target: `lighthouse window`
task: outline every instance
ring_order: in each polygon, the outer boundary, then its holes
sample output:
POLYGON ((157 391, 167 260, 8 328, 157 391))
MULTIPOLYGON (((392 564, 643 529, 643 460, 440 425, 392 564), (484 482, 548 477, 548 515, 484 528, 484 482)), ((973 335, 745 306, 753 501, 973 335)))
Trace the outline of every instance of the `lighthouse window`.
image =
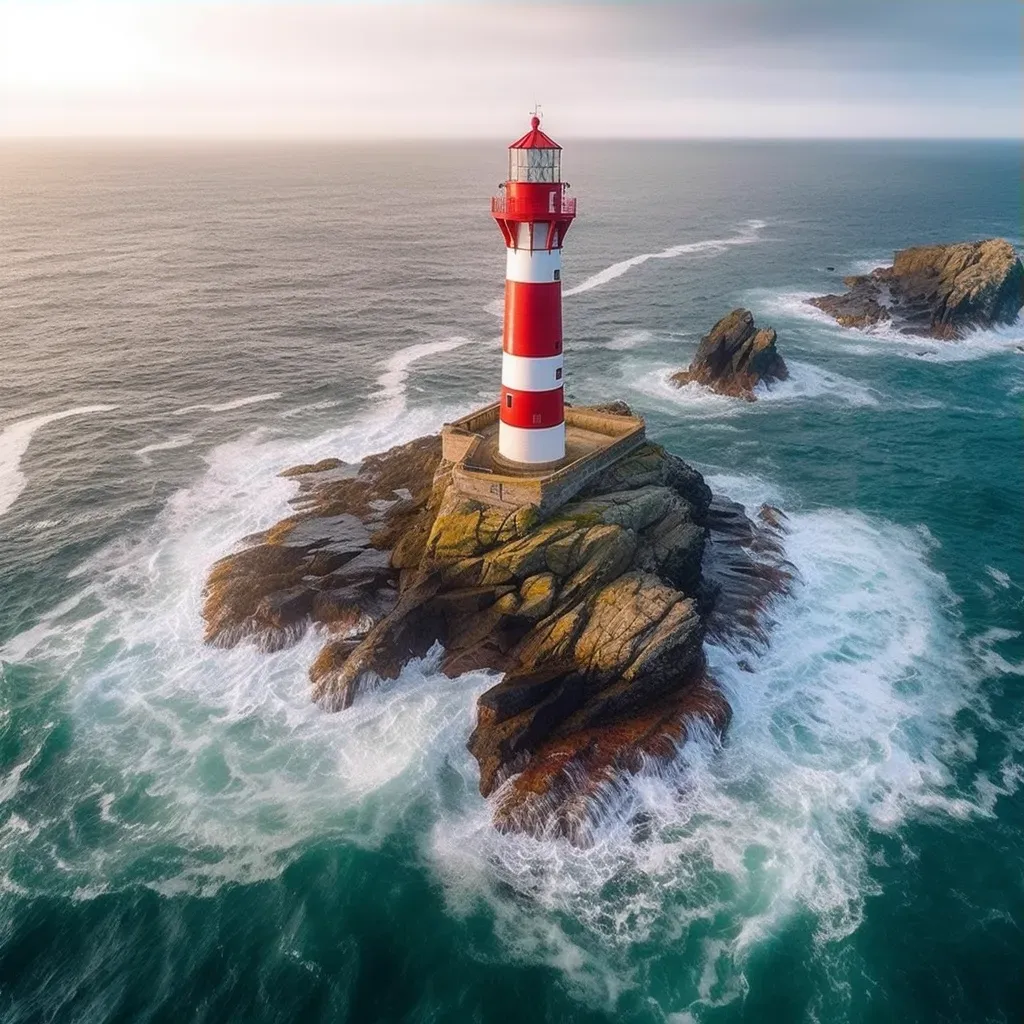
POLYGON ((555 370, 555 380, 561 380, 563 375, 563 368, 560 367, 555 370))
POLYGON ((510 150, 509 179, 513 181, 554 183, 560 181, 560 151, 552 148, 523 148, 510 150))
POLYGON ((512 408, 513 400, 513 396, 510 394, 506 394, 505 398, 506 408, 512 408))
POLYGON ((553 281, 560 281, 560 269, 555 269, 553 275, 553 281))

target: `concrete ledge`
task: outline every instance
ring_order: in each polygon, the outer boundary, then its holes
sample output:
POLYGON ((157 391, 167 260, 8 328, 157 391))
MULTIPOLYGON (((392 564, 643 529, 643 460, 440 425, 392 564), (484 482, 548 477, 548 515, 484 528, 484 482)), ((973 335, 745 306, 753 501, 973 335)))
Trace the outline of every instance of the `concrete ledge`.
POLYGON ((541 466, 520 465, 503 460, 497 450, 499 403, 494 403, 444 426, 442 430, 442 454, 445 461, 453 464, 452 481, 459 493, 488 505, 511 509, 533 504, 546 515, 570 500, 591 480, 645 441, 645 423, 641 417, 618 415, 591 407, 566 405, 565 409, 567 452, 565 460, 541 466))

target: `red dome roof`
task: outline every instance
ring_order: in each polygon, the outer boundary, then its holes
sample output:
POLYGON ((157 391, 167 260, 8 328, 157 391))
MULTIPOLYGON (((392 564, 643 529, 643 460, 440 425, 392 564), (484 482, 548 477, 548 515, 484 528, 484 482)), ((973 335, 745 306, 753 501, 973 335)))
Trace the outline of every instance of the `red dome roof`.
POLYGON ((559 149, 563 148, 556 143, 540 129, 540 120, 535 114, 531 120, 531 130, 518 139, 509 146, 510 149, 559 149))

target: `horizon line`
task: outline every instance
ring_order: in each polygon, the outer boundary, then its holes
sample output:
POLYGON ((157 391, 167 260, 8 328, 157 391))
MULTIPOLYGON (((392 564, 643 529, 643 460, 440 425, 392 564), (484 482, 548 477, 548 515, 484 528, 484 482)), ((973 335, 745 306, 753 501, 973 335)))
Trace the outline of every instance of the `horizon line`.
MULTIPOLYGON (((0 134, 0 144, 15 142, 191 142, 238 144, 258 142, 301 143, 394 143, 411 144, 434 143, 481 143, 506 142, 505 137, 496 135, 450 136, 404 135, 386 136, 376 135, 260 134, 122 133, 113 133, 35 134, 0 134)), ((1024 135, 704 135, 654 135, 646 136, 624 135, 561 135, 568 142, 612 142, 635 143, 670 142, 968 142, 1000 142, 1024 144, 1024 135)))

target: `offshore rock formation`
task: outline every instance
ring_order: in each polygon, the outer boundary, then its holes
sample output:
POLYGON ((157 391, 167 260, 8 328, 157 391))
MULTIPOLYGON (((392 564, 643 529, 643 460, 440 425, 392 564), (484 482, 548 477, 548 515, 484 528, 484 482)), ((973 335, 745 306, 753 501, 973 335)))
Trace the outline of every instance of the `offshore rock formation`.
POLYGON ((704 385, 721 394, 753 401, 757 398, 753 389, 762 381, 768 383, 789 378, 788 370, 776 347, 777 334, 773 328, 756 329, 752 313, 744 309, 736 309, 721 319, 703 339, 689 368, 672 375, 671 381, 679 387, 694 382, 704 385))
POLYGON ((767 507, 755 524, 737 504, 715 499, 697 471, 653 443, 646 443, 615 464, 576 498, 542 520, 532 505, 512 511, 485 505, 457 493, 437 437, 424 437, 351 467, 334 460, 288 470, 300 485, 294 514, 213 566, 205 593, 206 639, 227 647, 246 639, 270 651, 294 641, 314 622, 326 633, 326 643, 310 670, 313 698, 328 710, 344 710, 371 684, 398 676, 404 664, 439 643, 444 647, 442 670, 452 676, 474 669, 500 670, 505 676, 481 696, 469 748, 479 763, 481 794, 493 795, 496 826, 586 842, 598 794, 623 771, 636 771, 650 758, 670 758, 690 730, 705 727, 721 734, 730 719, 730 706, 705 669, 704 637, 731 644, 761 644, 766 638, 765 606, 771 596, 787 588, 791 575, 782 555, 783 516, 767 507))
POLYGON ((887 320, 904 333, 944 339, 960 338, 970 329, 1014 322, 1024 303, 1024 267, 1011 244, 998 238, 979 242, 919 247, 896 251, 893 266, 875 269, 870 275, 846 277, 843 282, 850 290, 844 295, 828 295, 806 300, 834 318, 843 326, 862 328, 887 320))

